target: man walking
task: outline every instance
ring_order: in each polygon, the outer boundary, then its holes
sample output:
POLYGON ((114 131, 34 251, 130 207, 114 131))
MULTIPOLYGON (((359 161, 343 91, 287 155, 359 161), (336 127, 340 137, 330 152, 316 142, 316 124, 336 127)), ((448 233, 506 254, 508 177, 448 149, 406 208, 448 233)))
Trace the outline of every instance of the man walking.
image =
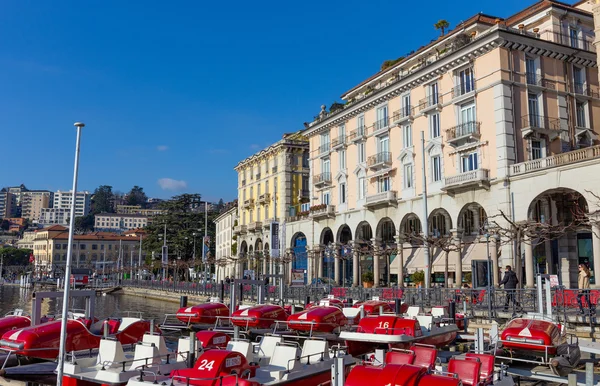
POLYGON ((516 300, 515 294, 517 286, 519 282, 515 272, 513 272, 511 266, 507 264, 505 274, 502 280, 499 284, 504 286, 506 293, 506 299, 504 309, 505 312, 508 311, 510 301, 512 300, 513 304, 516 305, 518 311, 521 308, 519 303, 516 300))

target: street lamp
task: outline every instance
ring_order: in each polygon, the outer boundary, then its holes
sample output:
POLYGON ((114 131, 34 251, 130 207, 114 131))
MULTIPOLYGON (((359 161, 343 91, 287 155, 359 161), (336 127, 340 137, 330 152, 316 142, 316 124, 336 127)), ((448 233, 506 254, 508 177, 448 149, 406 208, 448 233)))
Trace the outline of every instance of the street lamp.
POLYGON ((488 262, 487 269, 487 282, 488 304, 488 310, 490 317, 490 321, 493 317, 492 302, 492 286, 491 282, 492 278, 492 274, 491 272, 493 268, 492 263, 489 246, 489 240, 491 236, 489 230, 489 226, 487 220, 484 225, 484 229, 486 232, 484 236, 486 240, 487 262, 488 262))
POLYGON ((59 352, 57 374, 57 384, 62 384, 64 367, 67 332, 66 330, 68 318, 68 311, 70 286, 69 282, 71 274, 72 253, 75 219, 75 212, 78 176, 81 132, 85 124, 77 121, 74 125, 77 129, 73 179, 72 194, 72 199, 70 211, 70 223, 68 233, 68 239, 67 256, 65 268, 65 278, 62 308, 62 314, 59 352))

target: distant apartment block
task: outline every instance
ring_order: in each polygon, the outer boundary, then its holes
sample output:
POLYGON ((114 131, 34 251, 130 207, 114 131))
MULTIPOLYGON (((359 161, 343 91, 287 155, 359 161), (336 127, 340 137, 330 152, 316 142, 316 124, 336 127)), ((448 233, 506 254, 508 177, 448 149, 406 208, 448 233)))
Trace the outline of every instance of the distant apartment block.
POLYGON ((54 193, 46 190, 30 190, 22 193, 22 198, 21 202, 22 206, 22 217, 32 222, 37 223, 41 215, 41 210, 44 208, 49 208, 53 205, 54 193))
POLYGON ((9 192, 8 188, 4 188, 0 190, 0 218, 8 218, 15 217, 17 212, 17 207, 16 194, 9 192))
POLYGON ((70 208, 41 208, 40 217, 39 215, 38 224, 43 226, 62 225, 68 225, 68 222, 70 214, 70 208))
POLYGON ((95 215, 95 230, 122 232, 133 229, 143 228, 148 225, 148 218, 149 217, 137 214, 125 214, 102 213, 95 215))
MULTIPOLYGON (((89 191, 82 191, 77 193, 76 198, 75 213, 75 217, 85 216, 89 213, 90 209, 91 199, 91 195, 89 191)), ((70 210, 72 202, 72 191, 60 191, 60 190, 54 193, 54 198, 53 209, 65 209, 70 210)))
POLYGON ((116 208, 116 214, 137 214, 149 217, 155 216, 161 214, 163 210, 155 209, 144 209, 139 205, 118 205, 116 208))

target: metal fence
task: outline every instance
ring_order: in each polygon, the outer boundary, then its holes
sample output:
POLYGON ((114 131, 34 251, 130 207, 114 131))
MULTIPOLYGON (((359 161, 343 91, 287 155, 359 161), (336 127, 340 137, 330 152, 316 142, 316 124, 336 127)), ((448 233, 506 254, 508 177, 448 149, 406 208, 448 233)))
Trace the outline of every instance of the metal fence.
MULTIPOLYGON (((498 312, 518 313, 523 312, 540 312, 539 306, 540 302, 538 290, 534 288, 511 290, 493 288, 490 292, 484 289, 424 288, 371 288, 355 287, 303 286, 299 287, 284 285, 282 300, 279 286, 266 284, 262 289, 266 301, 300 304, 321 299, 329 295, 355 301, 361 301, 377 297, 381 300, 393 301, 399 297, 405 303, 426 308, 434 306, 446 305, 451 301, 455 301, 457 311, 464 311, 471 315, 479 314, 485 315, 492 311, 492 316, 497 316, 498 312)), ((230 291, 233 284, 158 281, 134 280, 124 280, 121 285, 127 287, 142 288, 188 295, 229 298, 230 291)), ((572 313, 578 309, 578 289, 553 289, 550 294, 553 313, 572 313)), ((257 301, 259 291, 257 285, 243 285, 242 296, 243 301, 257 301)), ((600 290, 591 290, 589 299, 592 305, 596 305, 600 297, 600 290)), ((546 292, 542 291, 542 302, 547 305, 546 292)), ((582 298, 584 307, 588 309, 587 300, 582 298)))

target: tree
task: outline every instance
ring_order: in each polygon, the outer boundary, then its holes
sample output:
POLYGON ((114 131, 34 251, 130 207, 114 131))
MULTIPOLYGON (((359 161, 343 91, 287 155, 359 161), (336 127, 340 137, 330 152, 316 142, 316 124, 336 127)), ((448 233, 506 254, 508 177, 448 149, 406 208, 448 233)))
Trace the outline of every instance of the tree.
POLYGON ((12 247, 4 247, 0 249, 0 256, 4 256, 4 266, 10 266, 12 265, 17 266, 21 266, 24 268, 30 264, 29 260, 32 250, 26 249, 20 249, 12 247))
POLYGON ((96 188, 92 197, 91 208, 91 214, 106 213, 114 213, 114 196, 112 190, 112 186, 106 185, 102 185, 96 188))
POLYGON ((0 228, 5 231, 9 231, 8 230, 10 227, 10 222, 7 220, 5 219, 4 218, 0 224, 0 228))
POLYGON ((144 192, 142 187, 135 185, 130 191, 127 195, 126 202, 127 205, 139 205, 144 208, 147 200, 147 196, 144 192))
POLYGON ((416 271, 415 273, 411 274, 411 281, 414 283, 421 283, 424 281, 425 277, 425 275, 423 271, 416 271))
POLYGON ((221 198, 218 203, 217 206, 217 210, 220 211, 225 208, 225 205, 223 199, 221 198))
POLYGON ((93 214, 89 214, 85 216, 80 216, 75 218, 75 231, 79 233, 87 233, 93 231, 94 229, 95 216, 93 214))
POLYGON ((450 26, 449 22, 443 19, 442 19, 435 23, 434 26, 436 29, 441 31, 440 36, 444 36, 445 32, 446 29, 450 26))

